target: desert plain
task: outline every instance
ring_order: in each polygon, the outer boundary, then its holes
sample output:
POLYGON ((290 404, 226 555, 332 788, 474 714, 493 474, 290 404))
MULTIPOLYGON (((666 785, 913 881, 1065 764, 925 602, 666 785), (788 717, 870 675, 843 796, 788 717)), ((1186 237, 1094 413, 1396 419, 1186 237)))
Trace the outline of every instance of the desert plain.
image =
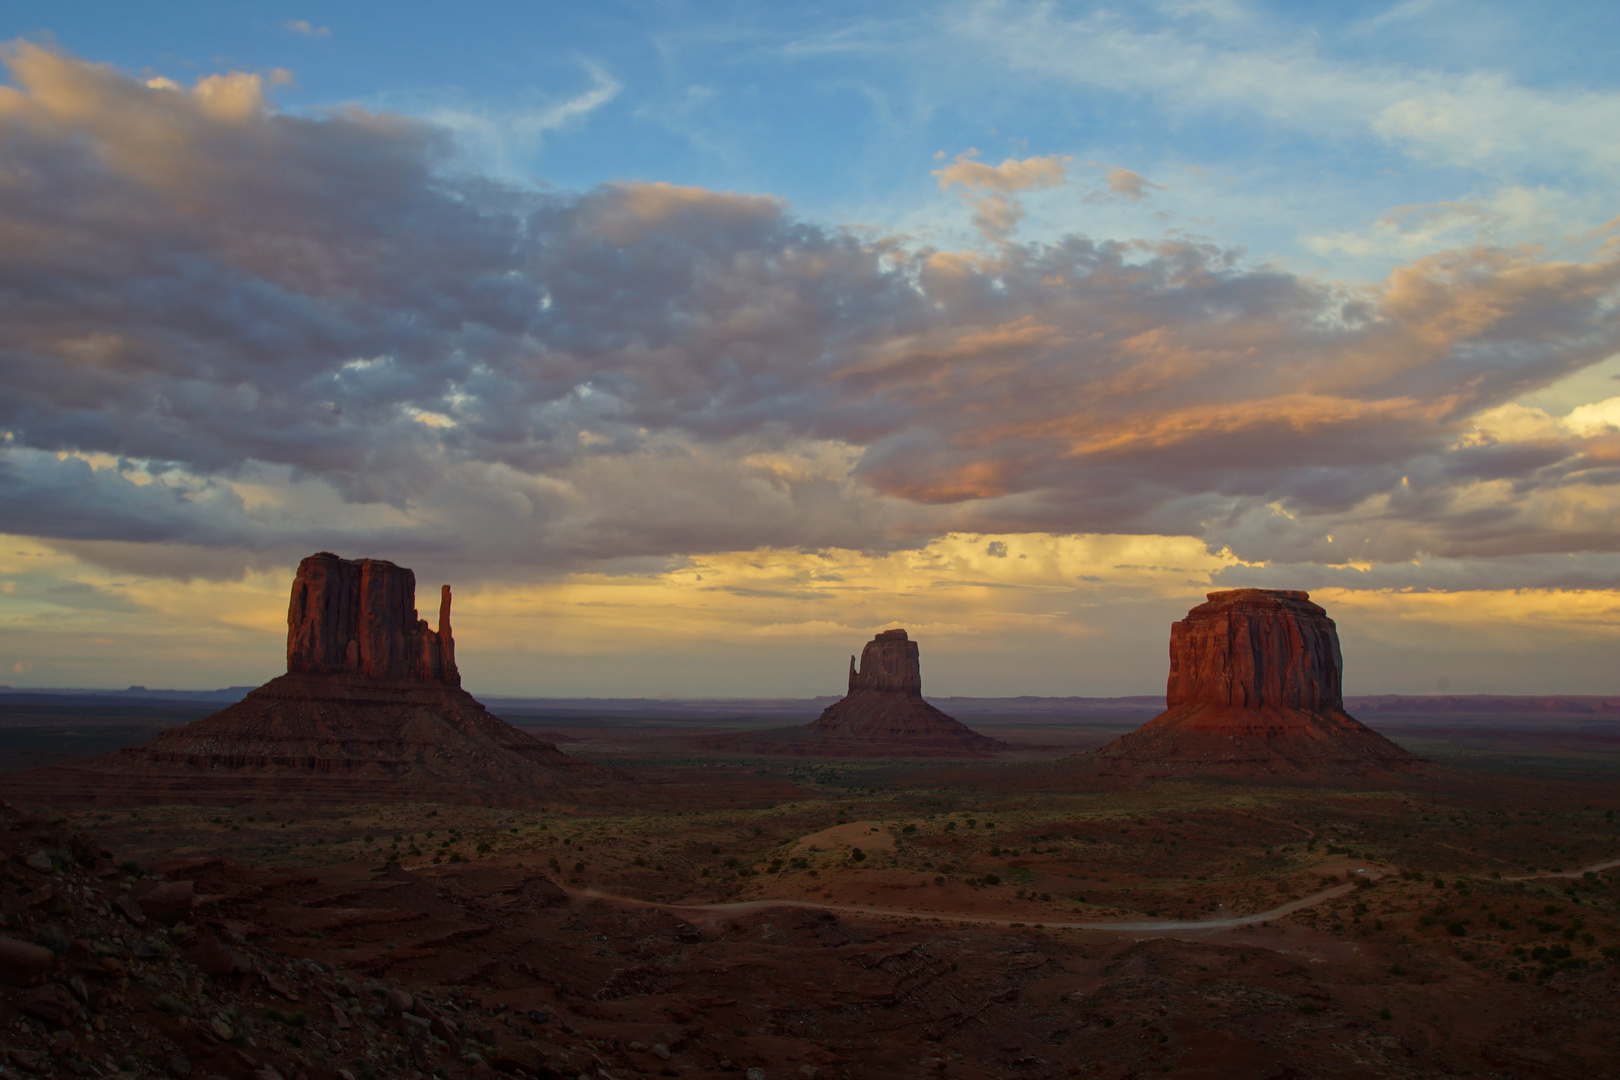
MULTIPOLYGON (((49 837, 93 832, 107 852, 98 871, 7 863, 7 897, 54 885, 52 898, 7 915, 11 930, 123 963, 118 979, 86 980, 85 1018, 64 1030, 6 1007, 5 1042, 49 1062, 51 1039, 73 1031, 72 1054, 106 1074, 173 1075, 177 1058, 200 1076, 476 1075, 724 1075, 764 1069, 767 1076, 1605 1076, 1620 1036, 1616 1007, 1620 864, 1616 757, 1600 735, 1555 729, 1557 713, 1541 711, 1476 729, 1462 760, 1390 785, 1165 780, 1131 783, 1088 774, 1075 748, 1116 720, 981 725, 1049 749, 972 762, 726 757, 684 750, 670 728, 717 729, 691 720, 532 716, 574 753, 638 779, 623 802, 309 804, 263 797, 222 805, 94 805, 8 813, 8 844, 58 849, 49 837), (184 924, 135 927, 108 904, 155 879, 193 880, 198 905, 184 924), (225 940, 249 970, 210 976, 185 958, 199 932, 225 940), (401 989, 457 1025, 450 1039, 413 1032, 386 991, 401 989), (206 1025, 222 1016, 232 1036, 213 1039, 206 1025)), ((1438 748, 1432 718, 1413 713, 1413 744, 1438 748)))

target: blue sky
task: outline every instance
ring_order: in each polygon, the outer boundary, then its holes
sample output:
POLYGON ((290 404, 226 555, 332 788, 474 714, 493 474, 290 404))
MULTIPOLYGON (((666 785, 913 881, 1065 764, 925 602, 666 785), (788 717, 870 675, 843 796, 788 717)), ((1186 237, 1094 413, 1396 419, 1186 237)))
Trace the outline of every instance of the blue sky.
MULTIPOLYGON (((678 4, 353 4, 310 7, 232 3, 166 3, 159 14, 125 4, 8 4, 4 36, 52 41, 76 55, 183 82, 220 70, 287 71, 293 81, 272 91, 281 108, 313 113, 352 104, 448 122, 477 166, 507 179, 577 188, 611 180, 650 180, 780 196, 814 219, 910 230, 942 244, 968 236, 961 208, 937 189, 935 155, 978 149, 985 158, 1070 155, 1073 183, 1033 205, 1025 236, 1077 231, 1120 238, 1181 229, 1313 272, 1378 276, 1426 244, 1411 220, 1402 239, 1375 236, 1378 221, 1398 208, 1476 202, 1487 217, 1504 191, 1523 195, 1488 224, 1515 241, 1601 222, 1620 156, 1611 134, 1620 15, 1613 6, 1414 2, 1387 4, 678 4), (1095 197, 1102 175, 1121 166, 1163 185, 1137 204, 1095 197), (1365 237, 1355 251, 1326 245, 1337 236, 1365 237), (1403 105, 1416 116, 1392 122, 1403 105)), ((1476 222, 1451 222, 1441 242, 1471 233, 1476 222)))
POLYGON ((906 624, 940 666, 937 693, 1136 693, 1162 685, 1165 625, 1212 589, 1243 585, 1312 589, 1344 627, 1351 691, 1620 692, 1612 656, 1620 637, 1620 97, 1614 5, 1212 3, 1103 5, 1053 3, 472 5, 8 4, 0 17, 8 79, 0 91, 0 365, 0 676, 24 685, 222 685, 274 675, 288 575, 314 549, 390 558, 457 585, 460 654, 473 685, 513 694, 786 694, 835 689, 843 658, 881 627, 906 624))

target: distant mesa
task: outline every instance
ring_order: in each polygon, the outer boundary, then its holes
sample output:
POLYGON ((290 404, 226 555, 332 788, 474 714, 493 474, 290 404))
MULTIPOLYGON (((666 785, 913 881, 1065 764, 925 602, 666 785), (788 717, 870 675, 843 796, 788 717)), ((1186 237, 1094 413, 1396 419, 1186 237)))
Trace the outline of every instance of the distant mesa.
POLYGON ((1250 588, 1211 593, 1181 621, 1172 624, 1166 711, 1143 726, 1093 752, 1111 771, 1142 775, 1359 775, 1416 769, 1427 764, 1343 711, 1342 660, 1336 625, 1306 592, 1250 588))
POLYGON ((859 666, 851 655, 846 696, 827 708, 816 721, 804 726, 699 738, 698 743, 709 749, 808 756, 897 757, 981 756, 1010 749, 1007 743, 979 734, 925 701, 922 697, 919 648, 904 628, 880 632, 862 651, 859 666))
POLYGON ((603 781, 611 775, 495 717, 460 686, 451 621, 451 587, 443 585, 436 628, 417 616, 413 571, 378 559, 346 560, 325 551, 303 559, 294 578, 288 612, 287 671, 221 711, 80 767, 40 771, 60 775, 99 772, 97 795, 118 801, 210 802, 219 797, 268 796, 319 800, 367 797, 446 796, 477 789, 488 802, 554 796, 566 787, 603 781))

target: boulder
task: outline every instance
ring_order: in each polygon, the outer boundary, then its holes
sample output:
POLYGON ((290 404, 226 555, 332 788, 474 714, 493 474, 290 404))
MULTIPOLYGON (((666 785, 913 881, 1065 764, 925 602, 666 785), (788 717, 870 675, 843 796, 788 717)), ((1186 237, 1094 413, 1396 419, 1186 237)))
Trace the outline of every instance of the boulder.
POLYGON ((246 956, 231 950, 213 936, 204 939, 185 953, 186 959, 210 976, 222 976, 234 973, 245 973, 252 970, 251 962, 246 956))
POLYGON ((147 921, 145 913, 140 904, 130 894, 121 894, 112 901, 112 907, 125 917, 131 924, 137 927, 144 927, 147 921))
POLYGON ((20 1011, 46 1024, 67 1028, 77 1019, 80 1009, 79 1003, 64 986, 50 982, 16 999, 15 1004, 20 1011))
POLYGON ((133 890, 131 894, 145 916, 166 926, 172 926, 190 917, 194 896, 193 881, 182 881, 158 883, 144 882, 133 890))
POLYGON ((54 958, 52 950, 6 937, 0 937, 0 983, 15 987, 24 987, 36 985, 50 968, 54 958))
POLYGON ((102 852, 98 834, 91 830, 73 833, 68 840, 68 848, 73 858, 79 865, 88 869, 93 869, 102 852))

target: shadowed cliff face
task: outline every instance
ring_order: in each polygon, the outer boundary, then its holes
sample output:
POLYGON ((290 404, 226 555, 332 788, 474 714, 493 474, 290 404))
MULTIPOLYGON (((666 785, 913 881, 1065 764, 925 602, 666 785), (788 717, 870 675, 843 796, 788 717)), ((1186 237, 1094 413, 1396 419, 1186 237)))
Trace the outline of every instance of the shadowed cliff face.
POLYGON ((852 655, 848 692, 869 691, 899 692, 921 697, 920 659, 918 644, 910 641, 906 629, 895 629, 881 632, 863 648, 858 672, 852 655))
POLYGON ((1208 600, 1172 626, 1166 712, 1095 752, 1120 770, 1139 775, 1281 775, 1333 777, 1419 768, 1425 763, 1343 712, 1342 661, 1335 623, 1302 591, 1242 589, 1208 594, 1208 600))
POLYGON ((1335 623, 1301 591, 1242 589, 1208 594, 1207 602, 1191 610, 1184 620, 1171 625, 1167 707, 1196 703, 1243 708, 1271 706, 1312 710, 1342 708, 1342 662, 1335 623))
POLYGON ((415 580, 412 571, 381 559, 346 560, 325 551, 302 560, 292 587, 288 616, 288 673, 352 674, 378 678, 408 678, 460 685, 450 624, 451 593, 448 584, 442 588, 437 632, 419 618, 415 605, 415 580))

